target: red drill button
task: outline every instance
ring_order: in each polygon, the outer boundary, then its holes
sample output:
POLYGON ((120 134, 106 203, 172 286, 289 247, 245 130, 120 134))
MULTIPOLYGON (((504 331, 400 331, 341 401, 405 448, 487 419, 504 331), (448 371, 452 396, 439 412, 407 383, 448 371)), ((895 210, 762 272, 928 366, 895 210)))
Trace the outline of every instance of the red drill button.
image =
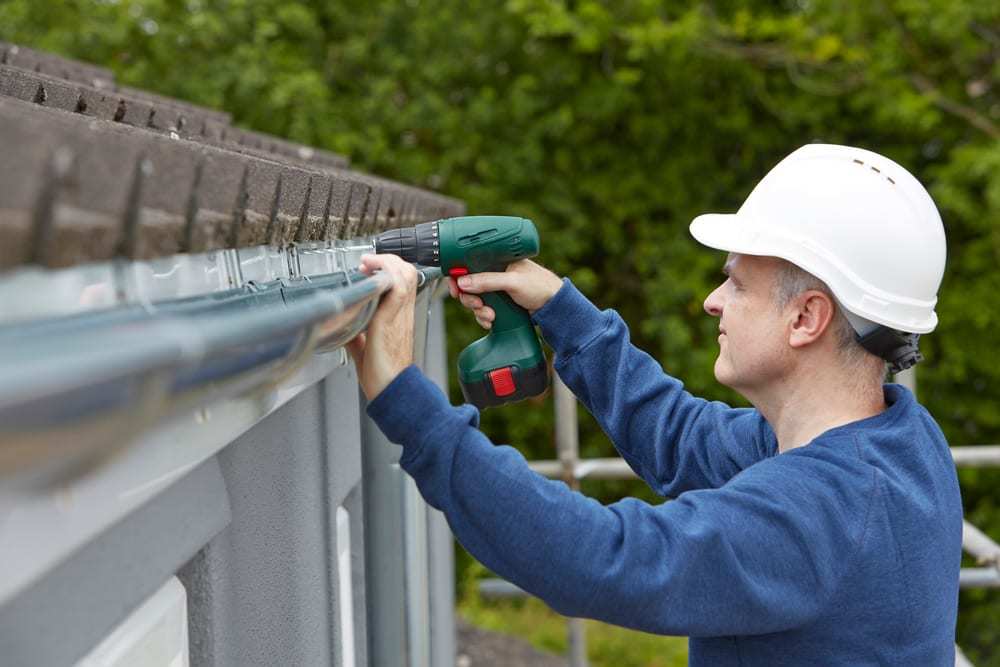
POLYGON ((449 275, 455 282, 455 287, 460 294, 465 292, 457 285, 457 279, 461 276, 467 275, 470 271, 465 267, 454 267, 449 270, 449 275))
POLYGON ((515 393, 516 388, 513 376, 511 370, 511 366, 493 370, 488 373, 494 392, 499 397, 507 396, 515 393))

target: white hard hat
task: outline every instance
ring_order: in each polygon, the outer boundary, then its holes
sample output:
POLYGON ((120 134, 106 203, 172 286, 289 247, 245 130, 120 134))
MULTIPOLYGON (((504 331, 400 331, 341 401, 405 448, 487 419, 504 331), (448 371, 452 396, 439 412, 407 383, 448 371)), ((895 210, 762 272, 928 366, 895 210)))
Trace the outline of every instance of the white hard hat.
POLYGON ((941 218, 930 195, 911 173, 888 158, 860 148, 813 143, 799 148, 776 165, 755 187, 736 214, 706 214, 697 217, 689 227, 694 237, 706 246, 735 253, 779 257, 790 262, 825 282, 857 328, 857 317, 900 331, 920 334, 932 331, 938 322, 934 309, 945 265, 946 243, 941 218))

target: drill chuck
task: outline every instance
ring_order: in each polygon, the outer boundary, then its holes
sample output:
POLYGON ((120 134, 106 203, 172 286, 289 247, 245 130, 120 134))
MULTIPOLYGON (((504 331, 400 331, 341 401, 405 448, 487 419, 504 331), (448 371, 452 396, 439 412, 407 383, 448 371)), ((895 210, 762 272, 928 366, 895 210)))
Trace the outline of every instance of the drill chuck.
POLYGON ((413 227, 408 227, 389 230, 376 237, 375 242, 375 252, 395 254, 409 262, 425 266, 440 266, 440 243, 438 221, 419 224, 413 227))

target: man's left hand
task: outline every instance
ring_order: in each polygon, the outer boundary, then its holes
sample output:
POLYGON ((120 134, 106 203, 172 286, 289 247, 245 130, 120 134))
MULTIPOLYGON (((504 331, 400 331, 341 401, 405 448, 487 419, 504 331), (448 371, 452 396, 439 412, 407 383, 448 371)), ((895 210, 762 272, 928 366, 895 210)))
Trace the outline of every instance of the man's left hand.
POLYGON ((359 335, 347 344, 347 348, 354 360, 362 389, 368 399, 372 400, 408 366, 413 363, 414 313, 418 276, 415 267, 396 256, 387 255, 366 255, 361 258, 361 271, 370 275, 379 269, 391 279, 391 288, 383 295, 380 303, 367 328, 367 332, 359 335))

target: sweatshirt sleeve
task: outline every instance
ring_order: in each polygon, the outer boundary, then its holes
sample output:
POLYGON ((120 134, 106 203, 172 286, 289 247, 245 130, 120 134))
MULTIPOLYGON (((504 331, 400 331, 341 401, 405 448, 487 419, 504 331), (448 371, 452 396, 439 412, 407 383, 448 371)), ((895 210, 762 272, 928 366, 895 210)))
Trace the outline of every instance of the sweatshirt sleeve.
POLYGON ((844 495, 822 491, 837 472, 821 462, 813 464, 808 456, 782 455, 747 470, 721 489, 693 491, 655 507, 631 498, 607 506, 534 473, 517 451, 507 446, 495 446, 475 427, 478 412, 470 406, 455 408, 417 368, 411 366, 370 403, 368 413, 391 440, 404 446, 400 466, 413 477, 427 502, 444 513, 457 539, 488 568, 536 596, 564 615, 591 618, 654 633, 701 636, 776 632, 802 625, 817 617, 834 594, 846 568, 850 567, 866 513, 862 504, 872 501, 867 477, 857 475, 859 487, 844 495))
POLYGON ((658 494, 672 497, 688 490, 719 487, 742 470, 774 453, 776 446, 772 431, 756 410, 734 408, 691 396, 680 381, 666 374, 652 357, 630 343, 628 327, 614 309, 600 311, 565 278, 563 288, 533 316, 543 335, 555 352, 555 368, 561 378, 594 416, 630 467, 658 494))

